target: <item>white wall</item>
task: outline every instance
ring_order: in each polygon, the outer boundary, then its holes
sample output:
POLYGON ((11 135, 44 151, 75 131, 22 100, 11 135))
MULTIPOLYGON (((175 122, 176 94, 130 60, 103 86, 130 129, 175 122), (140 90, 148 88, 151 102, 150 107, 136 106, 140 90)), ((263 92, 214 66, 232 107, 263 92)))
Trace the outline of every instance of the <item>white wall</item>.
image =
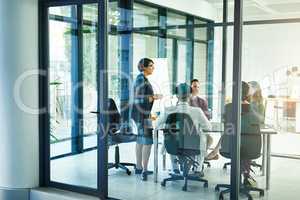
POLYGON ((0 90, 1 92, 0 101, 0 187, 13 189, 30 188, 38 186, 39 163, 38 158, 38 115, 31 114, 24 110, 17 104, 17 100, 32 108, 38 108, 38 81, 37 76, 33 76, 29 77, 22 82, 20 86, 20 98, 16 98, 14 91, 18 79, 26 72, 32 69, 37 70, 38 66, 38 0, 28 0, 24 1, 16 0, 1 0, 0 7, 0 90))
POLYGON ((144 0, 150 2, 151 2, 156 4, 181 11, 192 14, 193 15, 209 19, 215 19, 216 13, 214 12, 216 12, 212 5, 203 0, 144 0))

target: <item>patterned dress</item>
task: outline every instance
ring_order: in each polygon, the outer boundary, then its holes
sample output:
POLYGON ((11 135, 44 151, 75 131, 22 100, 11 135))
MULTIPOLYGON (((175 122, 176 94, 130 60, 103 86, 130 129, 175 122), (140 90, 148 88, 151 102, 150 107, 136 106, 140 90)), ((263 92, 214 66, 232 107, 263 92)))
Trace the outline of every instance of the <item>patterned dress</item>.
POLYGON ((144 75, 143 73, 140 73, 137 77, 134 84, 134 99, 133 106, 131 111, 131 115, 132 119, 136 122, 138 132, 137 141, 138 144, 149 145, 153 144, 153 136, 152 129, 151 122, 150 115, 151 117, 151 110, 153 106, 153 102, 149 102, 149 97, 154 95, 153 89, 152 86, 149 81, 144 75))

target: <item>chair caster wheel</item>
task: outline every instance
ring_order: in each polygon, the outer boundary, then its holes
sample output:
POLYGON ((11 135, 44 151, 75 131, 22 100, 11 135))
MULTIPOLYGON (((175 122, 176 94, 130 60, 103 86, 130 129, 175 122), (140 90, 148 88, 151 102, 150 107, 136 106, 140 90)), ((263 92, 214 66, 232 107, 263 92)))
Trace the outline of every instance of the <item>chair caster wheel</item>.
POLYGON ((219 196, 219 200, 224 200, 224 198, 223 194, 220 194, 219 196))
POLYGON ((216 193, 217 192, 221 191, 220 190, 220 189, 217 185, 215 188, 216 193))
POLYGON ((185 191, 187 191, 187 186, 183 186, 182 190, 185 191))
POLYGON ((129 175, 131 175, 131 171, 130 170, 126 170, 127 175, 131 176, 129 175))
POLYGON ((260 197, 263 197, 264 195, 264 191, 260 191, 259 193, 260 197))
POLYGON ((208 182, 205 182, 204 184, 204 188, 208 188, 208 182))
POLYGON ((163 182, 161 182, 161 186, 164 187, 166 186, 166 184, 163 180, 163 182))

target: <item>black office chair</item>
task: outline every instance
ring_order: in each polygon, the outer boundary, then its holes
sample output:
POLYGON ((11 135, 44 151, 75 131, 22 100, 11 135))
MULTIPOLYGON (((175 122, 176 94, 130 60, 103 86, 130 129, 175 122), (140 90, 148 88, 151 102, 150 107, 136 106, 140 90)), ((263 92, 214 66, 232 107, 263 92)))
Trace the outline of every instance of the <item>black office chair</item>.
POLYGON ((108 120, 109 124, 108 141, 108 145, 110 146, 115 145, 115 159, 114 163, 108 163, 108 167, 109 169, 114 168, 118 169, 119 168, 125 170, 128 175, 131 175, 131 171, 126 167, 129 166, 136 167, 136 165, 132 163, 128 163, 120 162, 120 150, 118 145, 122 143, 125 143, 136 142, 136 138, 137 138, 136 134, 132 134, 132 129, 129 124, 129 123, 126 124, 121 122, 121 116, 113 99, 110 98, 108 103, 108 120))
MULTIPOLYGON (((257 163, 256 161, 252 161, 251 164, 251 166, 259 168, 261 172, 263 170, 262 165, 257 163)), ((231 165, 231 162, 226 162, 228 163, 224 163, 223 168, 224 170, 228 168, 227 167, 231 165)))
MULTIPOLYGON (((242 160, 253 160, 259 158, 261 155, 261 150, 262 144, 260 130, 259 121, 254 123, 252 119, 255 119, 255 116, 249 112, 249 105, 242 105, 241 128, 241 135, 240 158, 242 160)), ((221 146, 220 153, 223 157, 231 159, 232 158, 231 153, 232 141, 234 136, 225 129, 225 131, 221 138, 221 146)), ((240 182, 241 187, 240 188, 240 192, 248 197, 248 200, 252 200, 253 199, 249 192, 253 192, 251 191, 259 192, 260 196, 264 196, 264 190, 256 187, 242 185, 240 182)), ((220 188, 225 188, 225 190, 221 191, 219 196, 219 200, 223 200, 226 193, 230 193, 231 186, 227 184, 218 184, 215 188, 216 191, 220 191, 220 188)), ((232 104, 230 104, 226 106, 225 118, 226 122, 224 123, 231 123, 231 108, 232 104)))
POLYGON ((194 157, 200 154, 200 137, 196 130, 196 128, 193 123, 192 119, 187 114, 183 113, 173 113, 168 116, 166 122, 166 128, 164 131, 164 141, 166 150, 169 154, 177 156, 176 162, 180 164, 182 174, 171 174, 171 177, 164 179, 161 184, 164 188, 166 186, 166 182, 170 181, 183 180, 185 181, 182 190, 187 192, 187 186, 188 180, 198 181, 204 183, 204 187, 208 187, 208 181, 197 176, 190 175, 189 172, 192 167, 198 167, 199 163, 195 161, 194 157))

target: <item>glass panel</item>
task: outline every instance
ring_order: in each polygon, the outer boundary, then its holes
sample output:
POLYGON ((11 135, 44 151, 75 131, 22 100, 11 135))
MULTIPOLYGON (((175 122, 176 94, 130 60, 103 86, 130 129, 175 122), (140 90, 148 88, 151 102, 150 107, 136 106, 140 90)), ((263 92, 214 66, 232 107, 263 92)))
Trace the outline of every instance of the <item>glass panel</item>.
POLYGON ((300 96, 299 89, 299 77, 300 72, 299 61, 299 57, 297 56, 299 40, 297 36, 300 32, 299 23, 292 23, 290 24, 273 24, 249 26, 245 26, 244 35, 245 47, 248 48, 244 50, 243 75, 245 80, 250 81, 257 81, 261 86, 263 98, 266 109, 265 121, 266 125, 274 127, 278 132, 279 134, 273 137, 272 148, 272 152, 282 154, 289 154, 300 155, 297 142, 300 136, 295 134, 300 132, 299 126, 297 125, 298 115, 298 100, 300 96), (258 62, 255 57, 264 52, 264 58, 258 62), (258 40, 256 36, 259 35, 264 42, 260 44, 258 49, 258 40), (257 74, 257 69, 261 70, 259 74, 257 74))
MULTIPOLYGON (((214 67, 213 74, 213 98, 212 117, 212 121, 216 122, 220 122, 221 121, 222 111, 222 89, 222 45, 222 39, 223 35, 221 27, 215 27, 214 30, 214 39, 213 37, 214 45, 214 59, 213 57, 214 62, 213 69, 214 67)), ((230 68, 230 65, 226 67, 230 68)), ((230 50, 229 48, 228 51, 230 50)))
MULTIPOLYGON (((167 57, 168 67, 168 71, 170 82, 171 83, 175 82, 173 81, 174 71, 175 70, 174 65, 174 56, 173 52, 174 48, 174 44, 173 39, 167 39, 167 57)), ((171 91, 169 92, 172 94, 174 90, 173 89, 175 88, 171 87, 170 86, 171 91)))
MULTIPOLYGON (((72 40, 76 40, 77 36, 72 34, 72 31, 76 30, 76 27, 69 23, 60 21, 50 20, 49 23, 49 67, 49 79, 50 121, 51 157, 60 155, 71 152, 72 123, 71 104, 71 92, 72 88, 71 84, 71 70, 72 62, 71 58, 72 46, 71 47, 72 40)), ((66 7, 62 8, 71 11, 71 7, 75 10, 76 6, 69 6, 68 9, 66 7)), ((76 12, 74 15, 76 21, 76 12)), ((55 10, 59 10, 57 7, 55 10)), ((72 14, 68 13, 66 14, 70 15, 72 14)))
MULTIPOLYGON (((244 21, 268 20, 283 19, 291 19, 300 17, 300 1, 296 0, 288 1, 289 2, 276 0, 274 1, 261 0, 261 1, 246 0, 242 3, 244 4, 243 11, 243 15, 244 21)), ((223 0, 210 0, 211 4, 216 10, 216 22, 223 22, 223 0)), ((234 0, 228 0, 228 21, 233 22, 234 14, 234 0)))
POLYGON ((177 44, 178 49, 177 58, 178 59, 177 62, 177 83, 183 83, 187 81, 187 42, 183 41, 178 41, 177 44))
POLYGON ((137 64, 139 61, 141 59, 145 57, 152 58, 156 58, 157 56, 158 47, 157 44, 157 37, 148 35, 138 34, 133 34, 133 61, 134 65, 133 70, 133 77, 135 77, 140 73, 137 68, 137 64))
POLYGON ((200 84, 200 95, 203 97, 207 98, 207 75, 207 45, 202 43, 199 43, 195 42, 194 45, 194 69, 193 78, 198 79, 200 84))
POLYGON ((109 35, 109 42, 108 48, 109 52, 108 57, 108 68, 109 70, 108 75, 109 73, 108 77, 109 83, 108 81, 109 89, 109 97, 114 99, 115 100, 118 107, 120 106, 121 83, 120 65, 119 50, 119 36, 117 35, 109 35))
MULTIPOLYGON (((203 40, 206 41, 207 39, 207 27, 203 27, 199 28, 196 27, 194 30, 194 38, 199 40, 203 40)), ((203 25, 207 24, 206 22, 199 20, 196 19, 194 23, 196 24, 194 25, 203 25)))
MULTIPOLYGON (((223 22, 223 0, 210 0, 211 5, 212 5, 215 10, 216 16, 214 21, 217 22, 223 22)), ((228 22, 233 22, 234 16, 234 0, 228 0, 228 22)))
MULTIPOLYGON (((229 155, 232 143, 232 137, 230 118, 229 120, 227 115, 231 113, 222 109, 226 107, 230 108, 232 101, 232 64, 227 65, 226 73, 231 75, 226 77, 226 97, 227 101, 225 102, 222 101, 222 91, 223 93, 222 82, 222 28, 216 27, 218 28, 214 28, 214 38, 212 38, 214 43, 213 74, 213 100, 211 125, 212 125, 212 130, 207 138, 211 143, 208 151, 208 158, 210 159, 219 158, 215 161, 210 161, 214 169, 214 166, 218 172, 220 170, 225 170, 224 173, 219 173, 217 177, 215 174, 211 174, 211 170, 206 170, 205 173, 214 177, 215 186, 216 186, 222 191, 226 189, 219 184, 227 184, 227 188, 231 186, 230 181, 231 176, 235 176, 235 174, 231 174, 230 168, 231 160, 229 155), (219 152, 220 156, 216 156, 219 152)), ((197 56, 202 55, 201 57, 207 54, 206 44, 198 43, 200 44, 195 44, 195 52, 199 52, 197 56)), ((233 48, 229 47, 228 46, 227 51, 232 55, 233 48)), ((229 194, 228 193, 224 195, 224 199, 229 198, 229 194)), ((203 66, 204 60, 197 61, 203 66)), ((228 33, 228 38, 234 36, 230 33, 228 33)), ((228 55, 227 57, 227 61, 231 59, 228 55)), ((208 199, 214 199, 212 196, 208 199)), ((199 70, 199 76, 201 77, 199 70)), ((196 65, 193 67, 197 67, 196 65)), ((203 70, 203 68, 199 68, 203 70)), ((209 145, 210 143, 206 143, 209 145)))
MULTIPOLYGON (((176 13, 168 12, 167 13, 167 25, 169 26, 173 26, 186 25, 186 16, 177 14, 176 13)), ((167 33, 169 35, 175 35, 179 36, 186 37, 186 29, 185 27, 181 28, 177 28, 173 27, 174 28, 168 28, 167 33)))
POLYGON ((246 0, 244 3, 243 11, 244 20, 247 21, 264 20, 285 19, 299 18, 300 16, 300 2, 299 0, 285 1, 269 1, 265 0, 258 2, 257 2, 250 0, 246 0))
MULTIPOLYGON (((108 52, 109 68, 109 97, 113 99, 120 114, 120 131, 116 135, 123 133, 125 127, 130 126, 133 133, 137 133, 137 123, 131 125, 132 120, 129 121, 123 107, 131 100, 135 100, 134 93, 133 84, 136 80, 139 73, 137 66, 141 58, 147 57, 156 59, 158 56, 158 39, 154 34, 138 33, 131 34, 127 32, 126 34, 120 34, 116 33, 109 35, 109 48, 108 52), (127 79, 121 79, 125 75, 127 79), (130 125, 126 124, 128 120, 130 125)), ((166 186, 166 190, 158 186, 158 184, 153 182, 153 175, 148 175, 148 182, 140 182, 140 175, 134 176, 128 176, 129 170, 133 173, 135 172, 134 168, 130 165, 126 166, 126 163, 133 164, 137 163, 135 142, 114 141, 114 134, 109 135, 109 152, 108 156, 109 164, 108 176, 109 190, 109 196, 120 199, 174 199, 179 198, 198 199, 200 195, 205 199, 215 199, 216 195, 213 191, 208 193, 202 188, 203 184, 199 184, 192 181, 189 182, 188 190, 195 190, 189 193, 182 192, 183 182, 179 181, 173 184, 168 182, 166 186), (128 168, 113 165, 120 161, 128 168)), ((166 53, 166 58, 161 58, 167 60, 167 72, 159 74, 161 79, 165 79, 168 73, 170 80, 170 84, 174 85, 178 82, 184 82, 189 81, 191 63, 187 61, 193 56, 189 54, 193 52, 188 48, 193 46, 190 40, 186 40, 186 27, 181 28, 176 27, 169 29, 166 44, 166 52, 162 52, 164 48, 160 48, 161 52, 166 53)), ((196 43, 194 48, 194 63, 195 67, 194 76, 204 82, 207 80, 207 44, 201 43, 196 43)), ((225 163, 227 159, 221 159, 218 161, 211 161, 212 168, 209 169, 204 166, 204 172, 207 177, 212 177, 209 183, 215 186, 215 183, 229 183, 230 175, 229 170, 223 173, 222 169, 217 169, 225 163), (222 172, 215 177, 216 170, 222 172)), ((156 10, 143 5, 140 1, 138 4, 134 3, 134 27, 147 27, 159 24, 149 16, 149 12, 156 10)), ((171 159, 169 159, 169 155, 165 156, 158 153, 158 183, 168 177, 173 171, 171 159)), ((186 24, 186 16, 168 12, 168 25, 173 25, 177 26, 186 24)), ((216 113, 219 121, 214 124, 214 132, 209 134, 213 139, 213 143, 211 147, 215 147, 220 139, 220 127, 222 126, 220 122, 221 113, 216 113)), ((163 113, 166 107, 172 105, 176 106, 178 100, 174 94, 171 104, 162 104, 159 111, 155 104, 151 111, 154 117, 153 119, 159 114, 156 111, 163 113)), ((206 31, 200 30, 196 31, 197 39, 203 40, 207 40, 206 31)), ((125 24, 129 22, 126 17, 131 16, 129 11, 120 10, 124 19, 119 20, 125 24)), ((155 152, 151 151, 148 167, 153 172, 154 153, 155 152)), ((159 134, 159 149, 163 146, 164 136, 161 131, 159 134)), ((159 61, 155 63, 154 72, 163 66, 159 61)), ((150 75, 149 80, 153 87, 162 86, 155 83, 150 75)), ((220 101, 219 99, 217 107, 213 112, 220 112, 220 101)), ((217 73, 221 72, 220 65, 214 68, 217 73)), ((214 87, 214 92, 218 93, 221 87, 214 87)), ((206 88, 204 85, 201 93, 206 94, 206 88)), ((116 120, 119 118, 115 116, 109 120, 116 120)), ((220 78, 215 80, 220 86, 220 78)), ((219 41, 223 41, 220 35, 219 41)), ((171 93, 173 96, 174 92, 172 89, 171 93)), ((189 171, 193 175, 194 171, 189 171)), ((220 51, 217 55, 221 56, 220 51)), ((133 116, 138 113, 132 113, 133 116)))
POLYGON ((84 149, 98 146, 97 145, 97 115, 90 112, 97 111, 97 57, 97 33, 98 11, 98 4, 90 4, 88 5, 83 5, 83 20, 85 21, 87 20, 91 22, 89 25, 83 25, 83 123, 84 131, 83 129, 84 137, 84 149))
MULTIPOLYGON (((297 185, 298 179, 291 174, 282 174, 282 170, 299 167, 299 160, 289 159, 294 158, 299 159, 300 152, 299 148, 300 142, 299 127, 300 117, 299 113, 300 103, 300 90, 299 86, 300 80, 299 53, 299 48, 300 40, 298 36, 300 34, 299 23, 285 23, 283 24, 267 24, 244 26, 243 31, 243 61, 242 70, 243 80, 247 81, 250 87, 249 96, 249 100, 254 107, 257 108, 257 115, 261 118, 260 124, 262 136, 262 156, 257 157, 256 162, 263 165, 266 169, 265 175, 266 179, 259 176, 255 176, 259 188, 269 188, 268 199, 274 199, 280 194, 284 194, 281 198, 288 199, 297 198, 291 193, 295 193, 300 187, 290 187, 293 185, 297 185), (277 157, 273 155, 285 156, 283 157, 277 157), (278 184, 280 191, 276 190, 278 184), (282 184, 287 182, 292 185, 282 184)), ((266 8, 271 8, 271 2, 265 2, 266 8)), ((253 168, 257 174, 260 168, 253 168)), ((290 5, 296 6, 296 4, 292 3, 290 5)), ((287 8, 286 4, 282 9, 287 8)), ((266 15, 264 19, 269 19, 266 15)), ((284 12, 281 16, 285 16, 284 12)), ((278 2, 279 6, 282 3, 278 2)))
POLYGON ((89 4, 87 5, 83 5, 83 20, 86 21, 84 20, 90 21, 94 23, 97 23, 98 19, 98 5, 96 4, 89 4))
MULTIPOLYGON (((84 152, 84 148, 96 145, 97 137, 85 137, 90 134, 95 135, 97 124, 96 118, 90 114, 90 110, 96 110, 97 97, 96 82, 96 36, 97 34, 95 25, 83 25, 83 37, 79 38, 78 29, 76 6, 69 6, 67 15, 72 16, 71 20, 65 21, 60 21, 50 18, 49 23, 49 46, 50 50, 49 59, 50 63, 49 74, 50 75, 49 84, 50 118, 51 157, 50 166, 50 180, 56 182, 71 185, 92 188, 97 188, 97 150, 84 152), (78 49, 80 39, 82 39, 83 43, 82 49, 78 49), (83 64, 81 67, 79 61, 82 59, 83 64), (81 50, 83 58, 79 58, 81 50)), ((83 6, 83 16, 89 16, 89 20, 92 20, 90 12, 93 12, 92 7, 97 8, 96 4, 83 6)))
POLYGON ((50 7, 49 10, 49 15, 55 15, 67 17, 72 17, 71 8, 70 6, 60 6, 58 7, 50 7))
MULTIPOLYGON (((143 5, 138 3, 134 3, 134 12, 133 10, 134 18, 134 26, 135 28, 142 27, 146 28, 149 27, 153 27, 158 26, 158 9, 152 8, 148 6, 143 5)), ((157 30, 152 30, 149 32, 157 32, 157 30)))
POLYGON ((112 1, 114 2, 109 2, 108 7, 108 15, 109 25, 112 25, 117 26, 119 24, 120 20, 120 13, 118 7, 118 1, 112 1))

